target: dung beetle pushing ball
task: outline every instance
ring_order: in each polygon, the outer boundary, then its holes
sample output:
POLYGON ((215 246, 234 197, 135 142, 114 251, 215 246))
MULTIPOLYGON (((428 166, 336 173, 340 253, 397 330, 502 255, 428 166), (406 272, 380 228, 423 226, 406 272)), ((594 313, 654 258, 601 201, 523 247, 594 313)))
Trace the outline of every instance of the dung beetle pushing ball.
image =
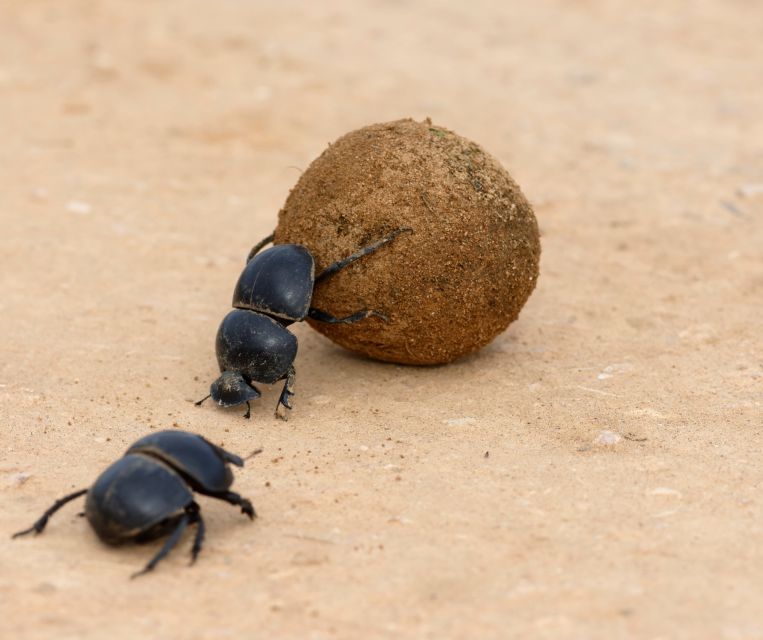
POLYGON ((200 405, 210 397, 222 407, 231 407, 246 403, 248 409, 243 417, 250 418, 250 401, 262 395, 253 383, 271 384, 281 380, 285 381, 276 409, 276 416, 286 418, 278 412, 280 408, 291 409, 290 397, 294 395, 295 371, 293 364, 297 351, 297 338, 285 327, 309 317, 320 322, 349 324, 374 316, 387 320, 379 311, 363 309, 341 319, 311 306, 314 287, 350 264, 388 244, 400 233, 413 231, 409 228, 400 228, 347 257, 332 264, 315 276, 315 259, 306 247, 296 244, 279 244, 261 252, 274 238, 273 233, 255 245, 251 251, 233 294, 232 310, 223 319, 216 337, 216 353, 221 375, 210 387, 210 394, 195 404, 200 405))
POLYGON ((162 548, 141 571, 132 577, 151 571, 175 546, 189 524, 196 524, 197 528, 191 552, 191 563, 195 561, 202 547, 205 529, 199 505, 195 502, 193 492, 219 499, 239 507, 251 520, 256 514, 250 501, 229 490, 234 480, 229 463, 242 468, 244 462, 241 458, 211 443, 199 435, 182 431, 163 431, 143 437, 132 445, 121 459, 109 466, 96 480, 91 488, 77 491, 58 500, 29 528, 14 534, 14 538, 31 533, 41 534, 52 515, 68 502, 86 494, 85 516, 99 537, 108 544, 117 545, 128 541, 145 542, 170 534, 162 548))

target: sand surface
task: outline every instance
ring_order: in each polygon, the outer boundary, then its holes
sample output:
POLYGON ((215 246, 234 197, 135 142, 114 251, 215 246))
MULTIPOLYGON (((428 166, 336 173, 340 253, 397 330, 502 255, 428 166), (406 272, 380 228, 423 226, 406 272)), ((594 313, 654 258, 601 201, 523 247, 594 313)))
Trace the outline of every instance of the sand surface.
POLYGON ((763 353, 763 5, 755 1, 631 2, 607 0, 500 2, 318 2, 7 0, 0 4, 0 345, 0 635, 4 638, 721 638, 763 638, 763 353), (447 367, 409 368, 364 360, 343 352, 305 325, 298 326, 297 395, 289 423, 273 420, 277 389, 266 392, 246 422, 240 412, 193 406, 217 373, 212 342, 247 251, 272 229, 290 186, 326 144, 352 128, 407 116, 432 119, 481 144, 504 163, 534 205, 544 237, 539 285, 517 322, 483 351, 447 367), (152 430, 174 427, 197 431, 239 453, 264 448, 238 475, 235 487, 253 500, 261 517, 252 524, 230 506, 203 498, 209 538, 197 566, 188 568, 189 538, 152 576, 128 580, 158 546, 104 547, 70 504, 40 537, 11 541, 6 535, 30 524, 57 496, 87 485, 136 438, 152 430))

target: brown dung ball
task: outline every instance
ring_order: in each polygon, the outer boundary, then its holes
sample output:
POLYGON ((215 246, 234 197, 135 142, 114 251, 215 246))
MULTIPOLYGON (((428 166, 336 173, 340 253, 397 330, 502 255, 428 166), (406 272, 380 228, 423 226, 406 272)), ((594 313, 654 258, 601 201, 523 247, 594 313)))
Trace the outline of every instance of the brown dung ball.
POLYGON ((410 227, 412 232, 399 234, 392 242, 316 285, 312 306, 340 318, 364 309, 376 309, 389 319, 373 317, 348 325, 333 325, 309 320, 311 326, 343 347, 379 360, 408 364, 436 364, 449 362, 484 346, 514 321, 537 283, 540 247, 537 223, 531 207, 517 185, 497 161, 476 144, 428 121, 403 120, 368 126, 347 134, 328 147, 304 172, 280 212, 274 242, 304 244, 316 258, 316 272, 401 227, 410 227))

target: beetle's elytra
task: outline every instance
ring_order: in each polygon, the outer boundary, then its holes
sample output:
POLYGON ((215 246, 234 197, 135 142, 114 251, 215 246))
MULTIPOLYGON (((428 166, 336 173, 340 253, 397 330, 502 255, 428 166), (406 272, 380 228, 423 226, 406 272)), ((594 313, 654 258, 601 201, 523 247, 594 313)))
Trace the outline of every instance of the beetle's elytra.
POLYGON ((121 458, 106 469, 89 489, 81 489, 58 500, 29 528, 14 534, 14 538, 33 532, 39 534, 44 530, 51 515, 68 502, 86 494, 85 516, 101 540, 114 546, 129 541, 143 542, 169 534, 167 541, 146 566, 132 577, 151 571, 174 547, 189 524, 197 526, 191 554, 192 564, 201 550, 206 530, 200 507, 194 499, 194 492, 222 500, 239 507, 251 520, 256 514, 250 501, 229 490, 234 480, 230 464, 240 467, 245 463, 241 458, 211 443, 199 435, 182 431, 162 431, 145 436, 133 444, 121 458))
POLYGON ((400 228, 345 258, 330 265, 316 276, 314 258, 305 246, 294 244, 282 244, 260 251, 275 238, 273 233, 253 247, 234 291, 232 305, 234 309, 225 316, 218 330, 216 341, 216 353, 221 376, 210 385, 210 394, 195 404, 200 405, 210 396, 221 407, 231 407, 246 403, 247 409, 244 417, 250 418, 250 401, 261 395, 254 383, 270 384, 285 379, 276 409, 276 416, 286 418, 278 411, 291 409, 290 399, 294 394, 295 370, 293 365, 297 351, 297 338, 285 327, 309 317, 320 322, 349 324, 374 316, 387 320, 379 311, 363 309, 343 318, 339 318, 311 306, 314 287, 355 261, 378 250, 409 228, 400 228))

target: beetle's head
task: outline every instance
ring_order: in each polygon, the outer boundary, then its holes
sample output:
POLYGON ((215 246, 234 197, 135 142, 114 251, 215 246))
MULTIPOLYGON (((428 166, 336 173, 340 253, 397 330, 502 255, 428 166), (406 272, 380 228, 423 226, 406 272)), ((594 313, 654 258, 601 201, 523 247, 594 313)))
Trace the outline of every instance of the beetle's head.
POLYGON ((224 371, 217 380, 213 382, 210 388, 210 394, 213 400, 219 405, 223 407, 232 407, 260 397, 260 392, 249 384, 240 373, 231 371, 224 371))

